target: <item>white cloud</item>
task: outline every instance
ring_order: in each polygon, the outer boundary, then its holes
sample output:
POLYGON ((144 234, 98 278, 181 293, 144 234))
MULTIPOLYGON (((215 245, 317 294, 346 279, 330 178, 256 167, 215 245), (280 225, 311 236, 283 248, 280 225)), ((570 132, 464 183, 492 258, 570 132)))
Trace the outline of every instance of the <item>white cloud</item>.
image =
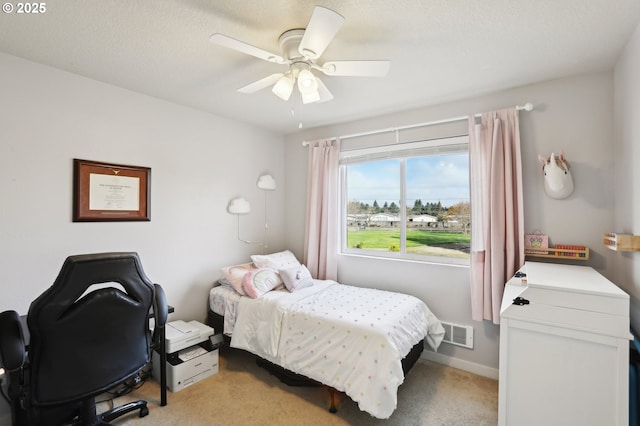
MULTIPOLYGON (((423 202, 440 202, 445 206, 449 206, 461 201, 469 201, 468 154, 450 154, 445 157, 439 156, 412 158, 407 161, 407 205, 412 206, 415 200, 419 199, 423 202)), ((376 200, 381 206, 385 202, 398 202, 400 195, 400 169, 398 160, 383 161, 348 165, 348 172, 349 200, 356 200, 371 204, 376 200)))

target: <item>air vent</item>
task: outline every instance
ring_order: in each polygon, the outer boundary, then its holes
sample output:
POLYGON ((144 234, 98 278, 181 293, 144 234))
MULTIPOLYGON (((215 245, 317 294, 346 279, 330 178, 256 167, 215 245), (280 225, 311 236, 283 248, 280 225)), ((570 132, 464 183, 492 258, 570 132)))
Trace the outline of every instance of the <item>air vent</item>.
POLYGON ((466 326, 445 322, 441 322, 445 330, 445 335, 443 341, 444 342, 468 348, 473 349, 473 326, 466 326))

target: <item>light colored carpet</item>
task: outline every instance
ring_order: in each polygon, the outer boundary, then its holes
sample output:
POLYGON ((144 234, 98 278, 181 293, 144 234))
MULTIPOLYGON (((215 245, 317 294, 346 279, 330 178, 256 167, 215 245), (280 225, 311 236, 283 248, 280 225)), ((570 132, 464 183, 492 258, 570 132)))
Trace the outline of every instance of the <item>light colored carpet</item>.
MULTIPOLYGON (((119 405, 131 400, 144 399, 148 401, 149 415, 140 419, 134 413, 115 421, 115 425, 178 425, 182 426, 215 425, 446 425, 497 425, 498 385, 497 381, 420 359, 410 372, 398 392, 398 405, 391 417, 386 420, 377 419, 358 409, 357 404, 344 394, 338 394, 338 411, 335 415, 328 411, 329 393, 325 387, 291 387, 283 383, 256 364, 252 355, 224 347, 220 353, 220 368, 219 373, 176 393, 168 392, 168 405, 161 408, 159 386, 155 380, 148 380, 143 386, 132 393, 116 399, 114 404, 119 405)), ((106 410, 109 406, 104 402, 98 406, 98 411, 106 410)))

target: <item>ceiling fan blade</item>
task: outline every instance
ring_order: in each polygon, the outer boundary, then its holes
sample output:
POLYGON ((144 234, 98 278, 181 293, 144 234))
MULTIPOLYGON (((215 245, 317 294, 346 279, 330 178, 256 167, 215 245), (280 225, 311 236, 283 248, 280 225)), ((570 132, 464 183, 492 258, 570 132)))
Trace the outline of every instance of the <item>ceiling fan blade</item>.
POLYGON ((317 103, 321 103, 329 101, 333 99, 334 97, 324 84, 320 79, 316 77, 316 80, 318 84, 318 91, 320 98, 317 102, 317 103))
POLYGON ((249 84, 239 89, 238 88, 238 92, 249 94, 254 93, 260 90, 275 84, 283 75, 282 73, 276 73, 264 78, 249 84))
POLYGON ((267 61, 281 64, 285 63, 284 59, 280 56, 251 45, 228 36, 218 33, 216 33, 210 36, 210 41, 221 46, 241 52, 267 61))
POLYGON ((332 10, 320 6, 316 6, 300 43, 298 49, 303 56, 309 59, 316 59, 321 56, 344 22, 345 18, 332 10))
POLYGON ((386 76, 390 68, 390 61, 362 60, 364 61, 332 61, 324 63, 321 67, 317 67, 324 73, 330 76, 354 76, 377 77, 382 77, 386 76))

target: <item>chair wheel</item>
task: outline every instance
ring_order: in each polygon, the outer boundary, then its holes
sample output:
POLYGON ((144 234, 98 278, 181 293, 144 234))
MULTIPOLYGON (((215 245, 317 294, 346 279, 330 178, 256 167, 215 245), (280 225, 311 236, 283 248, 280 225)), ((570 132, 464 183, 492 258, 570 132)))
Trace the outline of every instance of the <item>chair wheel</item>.
POLYGON ((148 407, 145 406, 141 408, 140 411, 139 417, 144 417, 148 415, 149 414, 149 410, 148 407))

